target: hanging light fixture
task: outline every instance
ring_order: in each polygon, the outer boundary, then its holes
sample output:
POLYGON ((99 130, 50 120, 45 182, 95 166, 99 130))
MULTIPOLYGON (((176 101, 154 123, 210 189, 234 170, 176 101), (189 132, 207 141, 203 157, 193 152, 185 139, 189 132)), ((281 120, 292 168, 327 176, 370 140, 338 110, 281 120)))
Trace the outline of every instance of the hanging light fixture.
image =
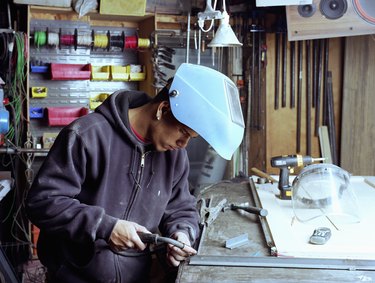
MULTIPOLYGON (((213 39, 208 45, 208 47, 233 47, 242 46, 242 43, 240 43, 230 25, 229 22, 230 17, 226 10, 225 0, 223 0, 223 12, 214 9, 211 5, 211 0, 206 0, 206 8, 204 12, 198 13, 198 25, 202 31, 207 32, 211 30, 216 19, 220 20, 220 24, 217 30, 213 39), (210 26, 206 31, 204 28, 204 24, 206 20, 211 20, 210 26)), ((215 1, 215 7, 216 5, 216 0, 215 1)))

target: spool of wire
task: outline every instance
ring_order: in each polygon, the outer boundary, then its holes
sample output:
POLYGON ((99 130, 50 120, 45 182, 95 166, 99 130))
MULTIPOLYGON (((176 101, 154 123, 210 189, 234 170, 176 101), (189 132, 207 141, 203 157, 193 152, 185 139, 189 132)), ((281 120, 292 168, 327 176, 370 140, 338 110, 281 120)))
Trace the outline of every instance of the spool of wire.
POLYGON ((110 37, 110 47, 118 47, 122 49, 123 51, 124 47, 124 45, 125 35, 123 31, 121 35, 111 36, 110 37))
POLYGON ((46 32, 42 31, 35 31, 34 34, 34 44, 37 48, 38 47, 45 45, 47 42, 47 36, 46 32))
POLYGON ((73 46, 75 41, 74 39, 74 35, 69 35, 69 34, 67 35, 61 35, 60 38, 60 44, 62 45, 69 46, 73 46))
POLYGON ((138 47, 138 41, 137 36, 127 36, 125 39, 125 49, 134 49, 138 47))
POLYGON ((92 46, 92 36, 90 35, 78 35, 77 38, 77 45, 82 46, 92 46))
POLYGON ((106 47, 108 51, 109 47, 109 40, 110 36, 108 31, 107 35, 100 34, 94 35, 94 47, 99 48, 103 48, 104 50, 106 47))
POLYGON ((47 36, 48 45, 53 46, 59 46, 59 34, 57 33, 49 32, 48 31, 47 36))
POLYGON ((151 44, 150 43, 150 39, 146 38, 138 38, 138 47, 141 48, 145 48, 143 49, 149 48, 151 44))

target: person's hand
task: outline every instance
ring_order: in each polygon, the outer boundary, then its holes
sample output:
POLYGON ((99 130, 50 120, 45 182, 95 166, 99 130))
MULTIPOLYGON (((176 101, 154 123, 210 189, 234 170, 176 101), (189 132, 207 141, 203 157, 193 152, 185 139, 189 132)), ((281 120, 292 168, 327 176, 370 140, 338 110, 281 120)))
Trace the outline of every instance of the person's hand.
POLYGON ((174 266, 175 267, 179 266, 180 262, 185 260, 189 257, 196 254, 198 252, 190 246, 191 244, 188 237, 185 233, 181 232, 178 232, 174 234, 173 238, 180 242, 184 243, 185 245, 183 249, 181 249, 175 246, 168 244, 167 247, 167 259, 170 265, 174 266))
POLYGON ((137 233, 138 232, 150 233, 145 227, 133 222, 128 221, 124 220, 118 220, 114 227, 110 236, 109 243, 111 248, 116 251, 120 251, 132 248, 140 250, 144 250, 146 248, 146 244, 143 243, 137 233))

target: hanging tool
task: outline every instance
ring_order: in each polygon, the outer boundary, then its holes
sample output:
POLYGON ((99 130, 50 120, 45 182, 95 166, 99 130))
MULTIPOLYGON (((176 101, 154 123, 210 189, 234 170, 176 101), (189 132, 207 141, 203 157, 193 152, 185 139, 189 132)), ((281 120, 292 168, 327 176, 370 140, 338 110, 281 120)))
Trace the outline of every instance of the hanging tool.
POLYGON ((289 182, 289 175, 290 171, 297 167, 307 165, 316 162, 325 160, 325 158, 314 158, 310 156, 296 155, 285 155, 281 156, 271 157, 271 166, 276 168, 280 168, 279 180, 278 184, 278 188, 280 191, 280 196, 279 194, 280 199, 286 200, 291 199, 291 186, 289 182))
POLYGON ((251 206, 246 203, 247 204, 242 204, 238 205, 234 204, 230 204, 223 207, 222 211, 231 210, 242 210, 247 212, 250 213, 265 217, 266 216, 268 215, 268 211, 265 209, 253 206, 251 206))

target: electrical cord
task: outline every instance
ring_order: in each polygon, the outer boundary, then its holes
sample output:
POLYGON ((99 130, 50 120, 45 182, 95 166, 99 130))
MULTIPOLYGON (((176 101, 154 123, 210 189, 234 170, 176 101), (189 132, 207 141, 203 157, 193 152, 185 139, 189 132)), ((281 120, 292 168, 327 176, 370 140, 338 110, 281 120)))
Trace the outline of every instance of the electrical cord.
POLYGON ((113 249, 115 248, 111 247, 110 248, 112 252, 121 256, 134 257, 144 256, 148 254, 153 254, 165 249, 165 246, 159 244, 170 244, 179 248, 182 249, 185 247, 185 244, 171 238, 165 237, 160 236, 157 234, 146 233, 138 232, 138 234, 143 243, 151 244, 155 244, 156 246, 152 248, 154 249, 147 248, 143 251, 137 252, 130 252, 132 251, 113 249))
POLYGON ((143 243, 158 244, 165 243, 170 244, 179 248, 182 249, 185 247, 185 244, 171 238, 165 237, 160 236, 157 234, 146 233, 138 232, 138 234, 143 243))

